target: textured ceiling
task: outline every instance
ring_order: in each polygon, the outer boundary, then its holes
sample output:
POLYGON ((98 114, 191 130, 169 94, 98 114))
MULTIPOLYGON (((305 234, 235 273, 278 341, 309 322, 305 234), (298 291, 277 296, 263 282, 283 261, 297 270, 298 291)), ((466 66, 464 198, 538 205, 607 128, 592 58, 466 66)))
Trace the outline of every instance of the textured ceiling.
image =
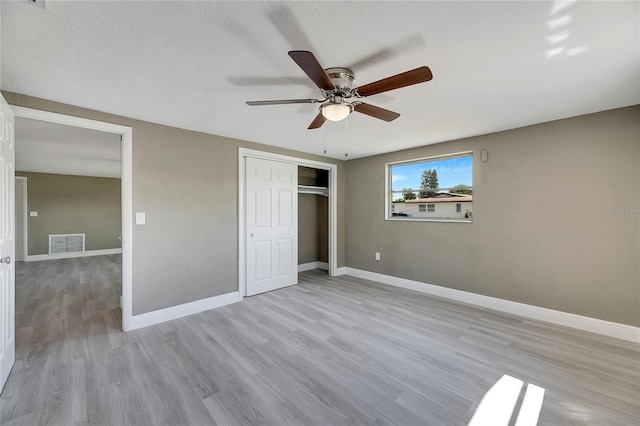
POLYGON ((16 157, 15 162, 16 170, 20 171, 117 178, 121 178, 121 166, 120 135, 82 128, 17 117, 15 125, 16 147, 16 157))
POLYGON ((326 147, 328 157, 354 158, 498 131, 598 111, 640 103, 639 2, 144 2, 46 2, 45 7, 23 2, 3 2, 1 10, 1 85, 2 89, 173 126, 321 154, 326 147), (319 130, 306 130, 317 112, 316 105, 246 106, 245 100, 319 97, 318 91, 286 53, 293 49, 313 51, 323 67, 346 66, 355 70, 357 86, 426 64, 435 74, 431 82, 369 97, 368 102, 403 114, 395 122, 387 123, 356 113, 343 122, 329 123, 319 130))

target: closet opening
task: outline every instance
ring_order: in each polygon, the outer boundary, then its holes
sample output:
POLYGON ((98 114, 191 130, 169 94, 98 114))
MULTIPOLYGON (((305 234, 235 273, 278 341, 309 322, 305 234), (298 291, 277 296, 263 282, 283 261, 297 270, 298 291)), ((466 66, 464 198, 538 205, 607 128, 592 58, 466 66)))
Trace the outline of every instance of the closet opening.
POLYGON ((316 269, 328 271, 329 265, 329 171, 305 166, 298 166, 298 268, 299 272, 316 269))

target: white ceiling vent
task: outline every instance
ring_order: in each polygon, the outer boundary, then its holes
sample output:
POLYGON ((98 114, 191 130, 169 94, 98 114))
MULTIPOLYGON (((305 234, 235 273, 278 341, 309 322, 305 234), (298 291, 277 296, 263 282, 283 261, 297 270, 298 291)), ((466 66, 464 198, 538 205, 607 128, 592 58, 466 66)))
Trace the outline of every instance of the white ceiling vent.
POLYGON ((54 254, 78 252, 84 252, 85 248, 85 234, 53 234, 49 236, 49 254, 54 254))

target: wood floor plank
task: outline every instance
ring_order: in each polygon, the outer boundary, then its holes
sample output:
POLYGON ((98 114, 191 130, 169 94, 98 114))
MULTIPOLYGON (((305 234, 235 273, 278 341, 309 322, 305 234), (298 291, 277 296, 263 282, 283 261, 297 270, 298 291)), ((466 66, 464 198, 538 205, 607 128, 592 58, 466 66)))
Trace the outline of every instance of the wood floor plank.
POLYGON ((66 424, 124 425, 245 424, 299 425, 394 424, 466 425, 486 392, 504 373, 546 389, 538 424, 640 424, 640 347, 636 344, 450 301, 351 277, 328 277, 324 271, 302 272, 299 285, 248 298, 236 304, 128 333, 121 332, 120 288, 120 255, 17 264, 16 274, 16 363, 0 398, 0 424, 5 425, 66 424))

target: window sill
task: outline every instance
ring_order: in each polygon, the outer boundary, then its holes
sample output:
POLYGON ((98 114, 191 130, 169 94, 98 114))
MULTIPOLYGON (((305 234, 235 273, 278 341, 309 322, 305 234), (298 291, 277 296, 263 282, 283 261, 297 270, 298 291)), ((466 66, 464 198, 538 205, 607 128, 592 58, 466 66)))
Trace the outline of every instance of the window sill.
POLYGON ((467 219, 435 219, 425 218, 409 218, 387 217, 384 219, 388 221, 407 222, 431 222, 454 223, 473 223, 473 220, 467 219))

